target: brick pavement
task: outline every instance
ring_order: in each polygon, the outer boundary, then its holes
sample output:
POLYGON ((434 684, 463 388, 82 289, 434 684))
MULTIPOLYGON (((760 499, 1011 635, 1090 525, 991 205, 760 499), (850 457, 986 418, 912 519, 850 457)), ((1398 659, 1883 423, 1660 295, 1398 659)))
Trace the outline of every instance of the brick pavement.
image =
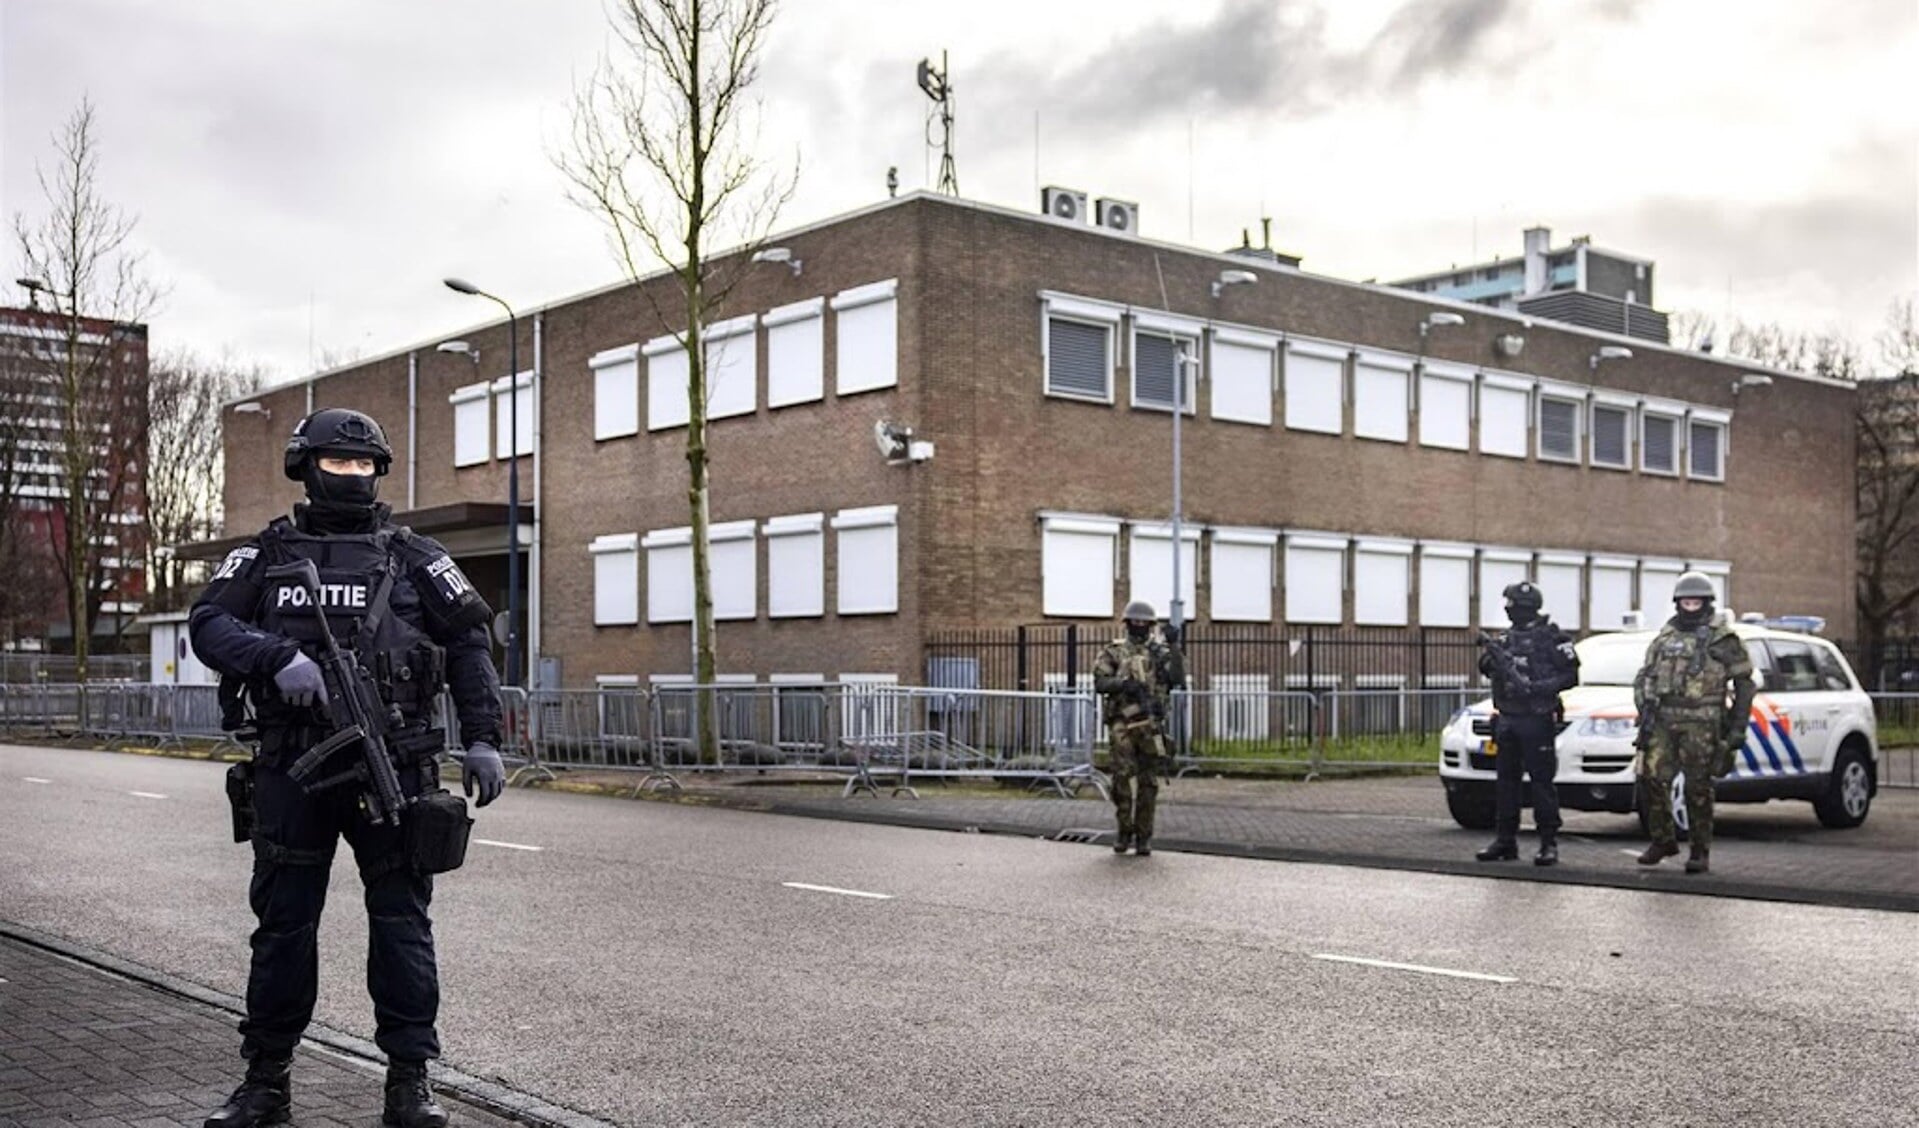
MULTIPOLYGON (((233 1016, 213 1007, 10 938, 0 937, 0 1125, 28 1128, 158 1128, 198 1124, 236 1085, 241 1067, 233 1016)), ((294 1073, 295 1124, 304 1128, 362 1128, 380 1123, 382 1105, 380 1067, 308 1043, 297 1054, 294 1073)), ((442 1095, 456 1125, 499 1126, 510 1122, 442 1095)))

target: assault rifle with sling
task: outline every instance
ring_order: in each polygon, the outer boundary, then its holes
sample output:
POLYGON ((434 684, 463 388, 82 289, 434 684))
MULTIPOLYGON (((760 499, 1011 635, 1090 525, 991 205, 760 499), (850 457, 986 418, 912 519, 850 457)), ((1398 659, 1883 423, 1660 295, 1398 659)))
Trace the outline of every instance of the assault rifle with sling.
POLYGON ((363 786, 362 804, 371 823, 399 827, 407 802, 389 752, 388 733, 404 724, 398 707, 383 705, 374 675, 361 664, 355 654, 339 646, 321 603, 318 571, 313 561, 304 559, 267 569, 268 580, 292 579, 304 589, 317 618, 325 650, 318 659, 328 693, 329 735, 296 760, 285 773, 310 794, 355 781, 363 786), (351 768, 309 784, 305 780, 336 752, 356 748, 361 755, 351 768))
POLYGON ((1479 644, 1492 659, 1495 671, 1508 692, 1523 695, 1530 692, 1531 682, 1527 674, 1519 668, 1519 662, 1502 638, 1483 631, 1478 636, 1479 644))

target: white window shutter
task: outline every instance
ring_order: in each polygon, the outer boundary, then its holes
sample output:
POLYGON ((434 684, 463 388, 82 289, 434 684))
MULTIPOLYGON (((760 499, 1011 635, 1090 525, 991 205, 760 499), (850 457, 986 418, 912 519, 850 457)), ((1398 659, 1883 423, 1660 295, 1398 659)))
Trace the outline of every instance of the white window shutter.
POLYGON ((1221 622, 1231 621, 1271 623, 1273 616, 1274 563, 1278 534, 1272 531, 1249 529, 1215 529, 1212 536, 1209 585, 1211 619, 1221 622))
POLYGON ((1285 423, 1287 428, 1338 435, 1344 431, 1344 353, 1326 346, 1314 346, 1300 342, 1289 342, 1285 367, 1285 423))
POLYGON ((839 511, 831 522, 838 535, 836 539, 838 614, 845 615, 896 613, 898 609, 898 545, 897 506, 887 505, 839 511))
MULTIPOLYGON (((1153 605, 1157 616, 1168 619, 1174 591, 1171 525, 1134 524, 1130 539, 1129 562, 1129 600, 1143 600, 1153 605)), ((1197 565, 1199 529, 1185 525, 1181 531, 1182 550, 1180 557, 1180 593, 1186 618, 1190 620, 1196 613, 1197 565)))
POLYGON ((595 396, 595 413, 594 436, 596 441, 638 434, 638 348, 634 344, 619 349, 609 350, 592 357, 588 364, 594 374, 595 396))
POLYGON ((824 612, 824 553, 823 514, 813 513, 772 518, 762 528, 768 544, 769 618, 821 616, 824 612))
POLYGON ((1581 605, 1584 586, 1585 558, 1581 555, 1541 552, 1537 564, 1537 583, 1542 595, 1545 613, 1558 625, 1570 631, 1581 630, 1584 625, 1581 605))
POLYGON ((823 299, 815 299, 770 310, 764 319, 768 329, 768 406, 775 408, 823 399, 824 348, 823 343, 823 299))
POLYGON ((1504 590, 1507 586, 1528 579, 1532 554, 1523 550, 1486 548, 1479 552, 1480 625, 1484 627, 1503 627, 1510 624, 1504 609, 1504 590))
POLYGON ((596 626, 638 624, 638 534, 615 534, 596 538, 589 547, 594 567, 594 622, 596 626))
POLYGON ((665 336, 646 343, 641 350, 646 359, 647 407, 647 429, 651 431, 687 425, 690 419, 687 391, 689 372, 687 357, 677 337, 665 336))
POLYGON ((461 467, 487 462, 490 457, 490 396, 488 383, 479 383, 456 389, 449 397, 454 416, 454 466, 461 467))
POLYGON ((1400 358, 1361 353, 1355 364, 1354 391, 1355 402, 1354 429, 1356 437, 1405 443, 1409 432, 1409 380, 1410 362, 1400 358))
POLYGON ((1411 575, 1410 570, 1413 546, 1410 541, 1380 540, 1361 538, 1354 543, 1354 622, 1363 625, 1407 625, 1411 575))
POLYGON ((898 381, 897 279, 842 292, 834 297, 831 304, 836 312, 836 391, 842 395, 895 386, 898 381))
POLYGON ((1531 397, 1530 384, 1483 373, 1479 388, 1479 448, 1481 454, 1524 459, 1528 455, 1531 397))
POLYGON ((1419 604, 1419 624, 1426 627, 1468 627, 1472 625, 1471 590, 1474 551, 1465 545, 1422 545, 1420 551, 1419 604))
POLYGON ((1293 623, 1313 623, 1336 624, 1343 622, 1344 609, 1346 538, 1319 534, 1288 534, 1285 540, 1285 599, 1286 621, 1293 623))
POLYGON ((1589 610, 1593 630, 1617 630, 1624 626, 1627 614, 1635 609, 1634 588, 1635 560, 1628 558, 1594 556, 1591 563, 1589 610))
POLYGON ((1078 617, 1109 619, 1115 614, 1113 597, 1115 546, 1121 522, 1109 518, 1042 515, 1042 613, 1049 616, 1078 617))
POLYGON ((1422 368, 1419 387, 1419 441, 1423 446, 1464 451, 1470 450, 1473 378, 1471 370, 1435 364, 1428 364, 1422 368))
POLYGON ((646 553, 647 618, 649 622, 688 622, 692 620, 694 603, 691 533, 689 526, 650 532, 639 542, 646 553))

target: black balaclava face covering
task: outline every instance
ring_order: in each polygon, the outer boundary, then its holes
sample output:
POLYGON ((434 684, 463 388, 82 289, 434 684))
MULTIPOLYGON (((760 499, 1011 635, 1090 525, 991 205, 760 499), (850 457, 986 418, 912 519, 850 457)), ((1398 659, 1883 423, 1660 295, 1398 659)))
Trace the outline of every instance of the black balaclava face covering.
POLYGON ((377 502, 379 475, 346 475, 329 473, 319 469, 317 456, 307 461, 302 480, 309 501, 300 517, 302 525, 311 532, 322 535, 368 532, 379 523, 382 508, 377 502))
POLYGON ((1713 615, 1714 609, 1713 601, 1705 600, 1698 612, 1688 612, 1676 605, 1675 621, 1684 629, 1694 629, 1707 623, 1713 615))
POLYGON ((1126 632, 1130 642, 1141 643, 1147 641, 1151 631, 1151 624, 1135 621, 1127 621, 1126 626, 1126 632))
POLYGON ((1510 622, 1516 627, 1524 627, 1530 624, 1537 616, 1537 611, 1529 606, 1515 601, 1508 601, 1505 605, 1505 611, 1510 622))

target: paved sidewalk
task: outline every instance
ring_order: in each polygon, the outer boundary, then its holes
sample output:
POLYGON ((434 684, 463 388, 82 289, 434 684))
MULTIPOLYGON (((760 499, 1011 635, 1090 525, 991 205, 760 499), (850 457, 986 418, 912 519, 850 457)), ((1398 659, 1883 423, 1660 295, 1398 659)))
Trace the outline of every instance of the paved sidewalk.
MULTIPOLYGON (((0 937, 0 1124, 30 1128, 59 1125, 92 1128, 158 1128, 200 1124, 236 1085, 242 1068, 232 1016, 210 1006, 10 938, 0 937)), ((308 1043, 297 1053, 294 1074, 294 1123, 302 1128, 362 1128, 380 1123, 383 1102, 380 1066, 308 1043)), ((440 1093, 455 1125, 498 1126, 511 1123, 440 1093)))
MULTIPOLYGON (((1523 833, 1519 863, 1477 863, 1471 855, 1490 839, 1490 832, 1462 830, 1448 815, 1437 777, 1418 775, 1301 782, 1187 777, 1162 787, 1154 845, 1157 849, 1455 874, 1919 912, 1919 790, 1882 788, 1866 826, 1841 832, 1822 828, 1805 802, 1720 806, 1712 875, 1685 876, 1682 856, 1656 867, 1639 867, 1632 858, 1646 843, 1632 816, 1566 811, 1559 867, 1531 866, 1532 834, 1523 833)), ((683 793, 652 791, 650 797, 782 814, 936 829, 1051 837, 1110 845, 1113 811, 1090 787, 1077 799, 1024 796, 1017 790, 977 786, 949 790, 927 778, 915 779, 922 798, 841 797, 838 782, 785 782, 777 775, 685 773, 683 793)), ((639 777, 618 772, 575 770, 544 786, 630 794, 639 777)))

